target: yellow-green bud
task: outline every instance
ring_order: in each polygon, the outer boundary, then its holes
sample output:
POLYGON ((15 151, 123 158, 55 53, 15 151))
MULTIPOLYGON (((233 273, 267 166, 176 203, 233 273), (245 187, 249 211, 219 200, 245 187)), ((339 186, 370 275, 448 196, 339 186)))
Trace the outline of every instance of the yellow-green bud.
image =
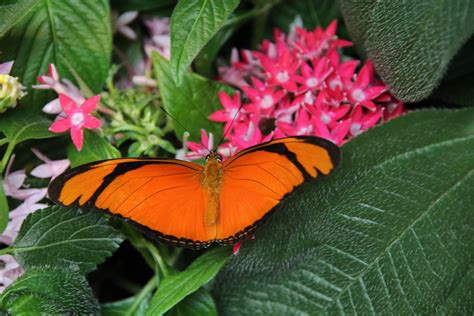
POLYGON ((0 74, 0 113, 4 112, 9 108, 15 107, 17 100, 21 98, 26 94, 23 90, 25 89, 18 80, 18 78, 5 74, 0 74))

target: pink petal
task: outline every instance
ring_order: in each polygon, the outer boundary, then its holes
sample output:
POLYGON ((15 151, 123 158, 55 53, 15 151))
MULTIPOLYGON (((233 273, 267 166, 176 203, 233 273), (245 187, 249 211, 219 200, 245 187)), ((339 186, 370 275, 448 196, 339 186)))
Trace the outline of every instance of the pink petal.
POLYGON ((61 133, 67 131, 71 126, 68 118, 59 118, 49 127, 49 131, 56 133, 61 133))
POLYGON ((61 105, 58 98, 56 98, 48 103, 43 107, 42 111, 49 114, 57 114, 61 113, 62 110, 61 105))
POLYGON ((72 127, 70 132, 72 140, 74 144, 78 151, 81 151, 83 146, 83 131, 81 127, 72 127))
POLYGON ((54 64, 50 63, 52 64, 49 64, 49 71, 50 77, 51 77, 55 80, 57 81, 59 78, 57 70, 54 64))
POLYGON ((218 93, 218 97, 222 106, 227 109, 227 108, 231 108, 233 107, 233 103, 231 97, 224 91, 222 91, 218 93))
POLYGON ((60 94, 59 96, 59 100, 62 108, 65 113, 69 115, 73 113, 72 112, 73 110, 78 108, 77 104, 75 103, 73 99, 72 99, 68 96, 64 94, 60 94))
POLYGON ((84 101, 80 107, 81 111, 84 113, 91 113, 97 105, 100 100, 100 95, 96 95, 84 101))
POLYGON ((217 111, 208 116, 209 119, 213 121, 220 122, 226 122, 231 119, 228 116, 227 112, 223 110, 218 110, 220 111, 217 111))
POLYGON ((373 78, 374 74, 373 73, 373 66, 371 61, 367 60, 366 64, 363 66, 358 75, 356 81, 356 86, 361 87, 367 87, 373 78))
POLYGON ((84 119, 83 126, 88 129, 95 129, 100 128, 102 124, 100 120, 93 116, 87 115, 84 119))
POLYGON ((12 67, 13 67, 14 61, 11 61, 7 62, 0 64, 0 74, 10 74, 12 67))
POLYGON ((388 88, 385 86, 376 86, 368 88, 364 91, 367 98, 369 99, 373 99, 377 97, 386 91, 387 91, 388 88))
POLYGON ((35 177, 40 178, 50 178, 54 175, 53 174, 51 167, 47 164, 41 164, 33 169, 33 170, 29 173, 35 177))

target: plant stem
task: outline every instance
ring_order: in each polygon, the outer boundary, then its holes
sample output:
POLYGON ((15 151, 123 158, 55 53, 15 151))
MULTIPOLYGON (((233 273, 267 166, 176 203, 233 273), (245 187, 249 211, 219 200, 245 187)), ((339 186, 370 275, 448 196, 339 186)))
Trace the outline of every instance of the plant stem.
POLYGON ((159 253, 158 249, 150 242, 146 241, 146 246, 149 251, 153 257, 158 266, 159 269, 163 276, 164 277, 168 276, 170 274, 170 270, 168 266, 163 259, 159 253))
POLYGON ((16 143, 12 141, 10 141, 7 147, 1 162, 0 165, 0 174, 2 174, 4 170, 7 165, 16 143))
POLYGON ((9 139, 7 138, 2 138, 4 139, 0 139, 0 146, 1 146, 9 142, 9 139))
POLYGON ((136 309, 139 307, 141 303, 148 295, 150 293, 158 286, 158 281, 156 277, 152 277, 142 289, 136 296, 134 301, 131 307, 126 311, 125 315, 135 315, 136 309))
POLYGON ((9 253, 13 252, 14 248, 12 247, 5 247, 7 248, 0 249, 0 255, 11 254, 9 253))

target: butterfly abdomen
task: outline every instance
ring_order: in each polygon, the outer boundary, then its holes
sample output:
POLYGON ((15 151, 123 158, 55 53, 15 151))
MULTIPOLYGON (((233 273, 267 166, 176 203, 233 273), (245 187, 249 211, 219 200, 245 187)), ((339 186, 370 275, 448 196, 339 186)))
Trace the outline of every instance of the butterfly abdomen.
POLYGON ((204 222, 206 226, 212 226, 216 224, 219 211, 219 201, 220 191, 222 183, 222 177, 223 175, 221 162, 212 155, 207 161, 201 177, 201 182, 208 194, 207 207, 204 216, 204 222))

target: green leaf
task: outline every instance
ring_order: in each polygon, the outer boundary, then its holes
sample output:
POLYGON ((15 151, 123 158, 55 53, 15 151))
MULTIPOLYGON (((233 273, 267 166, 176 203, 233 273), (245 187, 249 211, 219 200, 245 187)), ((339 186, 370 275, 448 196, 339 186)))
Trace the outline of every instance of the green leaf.
POLYGON ((282 202, 268 223, 257 232, 255 240, 246 242, 240 251, 218 275, 213 291, 219 311, 223 314, 249 314, 256 310, 264 314, 392 314, 396 315, 419 314, 432 314, 448 299, 452 290, 463 281, 471 266, 474 249, 474 224, 472 213, 474 201, 474 109, 453 111, 437 110, 414 112, 372 129, 342 147, 342 163, 334 174, 318 182, 306 184, 282 202))
POLYGON ((12 0, 14 1, 5 2, 0 5, 0 38, 11 28, 16 24, 20 22, 27 14, 33 10, 38 2, 35 0, 12 0))
POLYGON ((437 309, 436 312, 439 315, 472 315, 474 312, 474 300, 471 298, 474 297, 474 269, 472 266, 465 274, 463 278, 459 282, 456 287, 452 289, 447 298, 437 309))
POLYGON ((146 315, 158 315, 163 314, 192 293, 196 291, 202 286, 210 281, 227 261, 230 256, 230 249, 227 247, 218 247, 207 252, 192 263, 185 271, 175 274, 167 276, 163 279, 159 287, 153 297, 148 308, 146 315))
POLYGON ((29 215, 22 224, 19 234, 14 243, 12 253, 24 269, 28 270, 41 265, 66 266, 72 263, 78 266, 81 272, 85 273, 94 270, 97 264, 101 263, 117 249, 123 238, 117 231, 106 223, 98 212, 87 212, 70 208, 54 206, 36 212, 29 215))
POLYGON ((143 299, 137 309, 131 313, 130 311, 134 304, 137 297, 131 297, 118 301, 110 303, 102 304, 101 307, 101 315, 104 316, 141 316, 145 315, 145 312, 148 306, 151 295, 149 295, 147 299, 143 299))
POLYGON ((372 59, 378 73, 391 89, 396 97, 404 101, 418 101, 427 97, 439 83, 443 76, 451 59, 474 31, 474 6, 468 5, 464 2, 450 1, 363 1, 341 0, 342 12, 349 30, 355 40, 366 49, 368 57, 372 59))
POLYGON ((16 60, 11 74, 19 77, 24 86, 29 87, 28 94, 22 101, 23 104, 33 105, 37 108, 44 105, 48 94, 43 91, 30 89, 31 84, 38 84, 37 77, 48 71, 47 67, 50 62, 55 64, 61 77, 80 83, 85 83, 89 89, 95 93, 99 92, 107 76, 110 62, 112 46, 112 35, 110 17, 109 0, 86 0, 82 1, 68 0, 57 1, 45 0, 37 0, 34 9, 19 23, 14 26, 0 41, 0 47, 2 47, 2 60, 16 60))
POLYGON ((190 134, 191 140, 200 142, 200 131, 203 129, 214 134, 215 139, 219 139, 222 134, 222 125, 211 121, 207 118, 210 114, 222 108, 218 96, 218 92, 223 90, 232 93, 233 89, 223 84, 205 78, 189 72, 185 74, 181 87, 177 87, 172 79, 169 62, 156 52, 153 55, 153 63, 164 107, 180 124, 174 124, 176 135, 178 139, 182 138, 185 131, 181 125, 183 125, 190 134))
POLYGON ((286 0, 274 7, 270 12, 271 25, 275 26, 287 32, 290 25, 297 17, 301 18, 304 27, 311 30, 318 26, 327 27, 332 20, 339 18, 340 14, 338 3, 337 1, 329 0, 304 0, 296 1, 286 0))
POLYGON ((203 288, 200 288, 199 290, 191 294, 179 303, 172 308, 167 314, 167 316, 178 316, 182 315, 191 316, 216 316, 217 312, 215 304, 210 293, 203 288))
POLYGON ((99 311, 99 305, 94 297, 85 277, 76 272, 71 268, 65 268, 46 266, 33 268, 6 289, 0 298, 0 306, 11 314, 16 315, 79 315, 96 315, 99 311))
POLYGON ((4 191, 3 184, 3 180, 0 172, 0 233, 4 231, 6 228, 8 224, 9 218, 9 211, 8 202, 4 191))
POLYGON ((192 1, 180 0, 176 6, 171 17, 171 72, 174 80, 177 85, 181 85, 184 76, 190 64, 204 46, 222 26, 227 18, 239 4, 240 0, 200 0, 192 1))
POLYGON ((431 97, 432 99, 444 101, 455 105, 470 106, 474 105, 474 84, 474 56, 472 53, 474 50, 474 36, 466 44, 452 61, 447 72, 442 81, 439 87, 436 88, 431 97))
POLYGON ((3 133, 10 143, 16 144, 29 139, 42 139, 57 136, 48 130, 48 129, 52 122, 37 113, 25 108, 16 108, 5 113, 0 116, 0 132, 3 133))
POLYGON ((71 163, 71 167, 75 167, 83 164, 96 161, 109 159, 120 158, 121 154, 119 150, 112 145, 106 140, 102 137, 96 133, 85 130, 84 133, 84 141, 82 150, 78 151, 72 143, 68 145, 67 152, 67 156, 71 163))

